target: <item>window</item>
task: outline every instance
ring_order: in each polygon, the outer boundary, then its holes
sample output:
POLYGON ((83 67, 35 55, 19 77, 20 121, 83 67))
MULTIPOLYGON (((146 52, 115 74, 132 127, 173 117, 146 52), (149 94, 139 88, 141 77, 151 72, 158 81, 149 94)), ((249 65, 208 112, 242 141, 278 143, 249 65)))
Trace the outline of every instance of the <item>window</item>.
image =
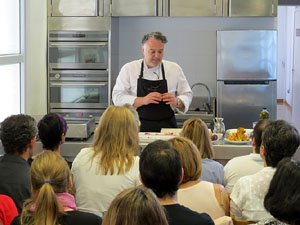
POLYGON ((1 106, 0 115, 0 122, 2 121, 7 117, 13 114, 17 114, 21 113, 21 82, 23 74, 24 51, 22 30, 23 18, 23 0, 0 0, 0 28, 1 32, 0 39, 0 102, 1 106))

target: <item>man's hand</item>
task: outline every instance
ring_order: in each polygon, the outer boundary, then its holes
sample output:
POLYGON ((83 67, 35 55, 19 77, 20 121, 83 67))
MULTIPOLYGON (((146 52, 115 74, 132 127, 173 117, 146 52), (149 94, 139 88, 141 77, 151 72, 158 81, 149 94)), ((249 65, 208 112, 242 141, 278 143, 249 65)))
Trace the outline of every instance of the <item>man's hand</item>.
POLYGON ((136 108, 140 107, 144 105, 148 105, 152 103, 155 104, 159 104, 160 101, 162 101, 162 95, 160 93, 156 92, 152 92, 150 93, 144 97, 137 97, 134 102, 133 106, 136 108))
POLYGON ((177 103, 177 99, 175 97, 172 93, 166 93, 162 94, 162 101, 163 101, 167 104, 171 105, 172 107, 176 107, 177 103))

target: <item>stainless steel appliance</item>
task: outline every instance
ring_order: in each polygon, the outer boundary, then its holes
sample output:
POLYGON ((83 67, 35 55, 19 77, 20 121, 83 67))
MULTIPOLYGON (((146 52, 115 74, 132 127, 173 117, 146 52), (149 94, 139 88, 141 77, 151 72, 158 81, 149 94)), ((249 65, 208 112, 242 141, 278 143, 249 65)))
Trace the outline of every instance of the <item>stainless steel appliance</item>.
POLYGON ((270 119, 276 120, 276 94, 277 90, 276 77, 277 39, 277 31, 273 30, 236 30, 234 31, 217 31, 217 116, 224 118, 226 129, 235 128, 242 126, 246 128, 252 128, 252 122, 259 120, 259 114, 265 106, 270 112, 270 119))
POLYGON ((68 126, 68 130, 66 136, 66 138, 85 139, 89 138, 94 132, 95 128, 95 122, 94 118, 65 118, 66 121, 68 126))
POLYGON ((110 84, 108 64, 108 31, 49 31, 49 46, 48 57, 49 61, 48 82, 48 111, 63 114, 64 116, 79 117, 93 117, 97 120, 105 109, 110 103, 110 84))
POLYGON ((49 67, 56 69, 107 69, 108 65, 108 32, 90 31, 51 31, 49 34, 49 67))

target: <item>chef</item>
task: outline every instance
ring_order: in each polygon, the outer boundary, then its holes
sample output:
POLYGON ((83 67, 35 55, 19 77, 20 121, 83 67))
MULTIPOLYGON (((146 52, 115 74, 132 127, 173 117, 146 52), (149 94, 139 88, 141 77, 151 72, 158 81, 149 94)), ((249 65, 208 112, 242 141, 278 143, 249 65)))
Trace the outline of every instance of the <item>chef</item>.
POLYGON ((141 123, 140 131, 145 132, 160 132, 161 128, 176 128, 177 125, 174 113, 175 110, 179 110, 183 112, 187 111, 192 99, 192 91, 180 66, 173 62, 162 60, 164 55, 164 47, 167 42, 167 38, 160 32, 154 32, 144 35, 141 48, 144 58, 127 63, 121 69, 113 89, 112 98, 115 105, 121 106, 128 103, 137 108, 141 123))

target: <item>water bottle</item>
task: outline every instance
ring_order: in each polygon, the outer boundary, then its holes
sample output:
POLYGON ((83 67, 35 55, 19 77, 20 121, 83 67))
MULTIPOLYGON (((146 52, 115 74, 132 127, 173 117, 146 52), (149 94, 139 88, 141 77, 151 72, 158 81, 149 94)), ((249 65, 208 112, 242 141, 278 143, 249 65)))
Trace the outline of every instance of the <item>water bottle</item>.
POLYGON ((259 117, 260 120, 265 119, 269 119, 270 115, 267 109, 268 108, 262 108, 264 109, 260 112, 259 117))

